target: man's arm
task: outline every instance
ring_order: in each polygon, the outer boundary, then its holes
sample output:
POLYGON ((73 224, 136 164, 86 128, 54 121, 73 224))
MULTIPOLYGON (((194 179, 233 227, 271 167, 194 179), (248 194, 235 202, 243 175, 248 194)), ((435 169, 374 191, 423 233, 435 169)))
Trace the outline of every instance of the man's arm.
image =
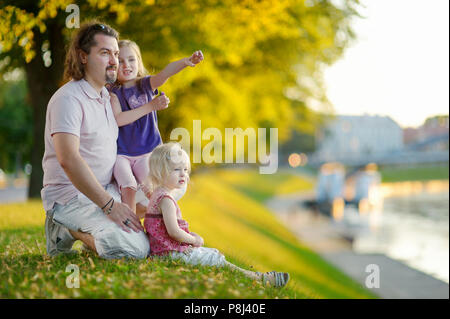
MULTIPOLYGON (((93 173, 86 162, 81 156, 79 152, 79 138, 75 135, 68 133, 54 133, 53 139, 55 150, 58 161, 72 183, 77 189, 85 195, 97 205, 102 208, 113 196, 106 192, 93 173)), ((114 202, 111 213, 107 216, 125 231, 129 232, 128 227, 137 232, 143 229, 139 220, 132 210, 126 205, 118 202, 114 202), (128 219, 130 222, 127 227, 123 222, 128 219)))
POLYGON ((154 76, 150 76, 150 83, 152 90, 154 90, 161 86, 172 76, 176 74, 188 66, 194 67, 196 64, 200 63, 203 59, 203 55, 200 50, 193 53, 191 57, 181 59, 170 63, 160 72, 154 76))

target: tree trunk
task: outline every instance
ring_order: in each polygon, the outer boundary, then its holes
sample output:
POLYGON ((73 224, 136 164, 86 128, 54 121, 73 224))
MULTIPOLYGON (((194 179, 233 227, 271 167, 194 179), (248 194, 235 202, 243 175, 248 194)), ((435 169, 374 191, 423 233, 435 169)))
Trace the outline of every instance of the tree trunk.
POLYGON ((27 80, 31 103, 33 110, 33 148, 31 156, 31 160, 32 170, 29 183, 28 194, 28 198, 40 198, 40 192, 42 188, 43 177, 42 162, 44 151, 44 134, 47 104, 60 85, 63 74, 65 49, 64 48, 64 38, 62 34, 62 26, 55 21, 47 25, 48 30, 46 34, 41 34, 38 30, 34 30, 34 39, 36 47, 36 55, 33 60, 25 65, 27 80), (45 66, 42 56, 41 48, 47 37, 50 45, 52 64, 48 67, 45 66))

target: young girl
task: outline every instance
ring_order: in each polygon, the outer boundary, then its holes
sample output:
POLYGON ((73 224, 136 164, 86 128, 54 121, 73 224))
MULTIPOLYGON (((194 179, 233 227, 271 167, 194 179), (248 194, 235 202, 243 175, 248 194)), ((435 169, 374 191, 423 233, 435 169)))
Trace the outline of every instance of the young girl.
POLYGON ((140 50, 135 42, 128 40, 120 40, 119 45, 119 63, 117 83, 111 90, 111 104, 119 129, 119 135, 117 143, 117 158, 114 169, 114 175, 121 192, 122 201, 136 212, 135 195, 139 185, 148 193, 149 189, 143 183, 148 175, 148 158, 152 150, 161 143, 161 137, 158 128, 156 111, 167 108, 170 101, 162 92, 159 98, 157 88, 164 84, 168 78, 189 66, 193 67, 204 59, 201 51, 196 51, 191 57, 182 59, 169 64, 160 72, 154 76, 150 76, 144 67, 140 50))
POLYGON ((205 265, 221 267, 228 267, 239 271, 253 279, 262 281, 276 287, 281 287, 286 285, 289 279, 289 274, 272 271, 263 274, 243 269, 227 261, 224 256, 217 249, 202 247, 204 242, 201 236, 189 231, 187 222, 182 219, 180 208, 173 196, 173 192, 186 186, 189 180, 190 164, 189 157, 178 143, 168 143, 156 147, 150 156, 149 165, 149 178, 155 187, 150 199, 144 221, 144 226, 149 237, 151 253, 153 255, 168 256, 173 259, 178 259, 194 265, 205 265))

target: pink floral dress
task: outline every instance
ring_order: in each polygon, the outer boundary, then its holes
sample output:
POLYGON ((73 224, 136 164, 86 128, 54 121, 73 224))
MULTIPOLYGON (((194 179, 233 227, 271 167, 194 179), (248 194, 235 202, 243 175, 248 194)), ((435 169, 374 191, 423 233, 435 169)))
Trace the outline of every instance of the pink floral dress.
POLYGON ((183 252, 192 246, 186 243, 181 243, 171 238, 168 233, 159 207, 160 201, 165 197, 171 199, 175 205, 179 228, 189 233, 187 221, 183 220, 182 218, 180 209, 177 203, 167 191, 161 188, 157 188, 153 193, 150 198, 144 221, 144 227, 148 236, 150 244, 150 255, 166 255, 172 251, 183 252))

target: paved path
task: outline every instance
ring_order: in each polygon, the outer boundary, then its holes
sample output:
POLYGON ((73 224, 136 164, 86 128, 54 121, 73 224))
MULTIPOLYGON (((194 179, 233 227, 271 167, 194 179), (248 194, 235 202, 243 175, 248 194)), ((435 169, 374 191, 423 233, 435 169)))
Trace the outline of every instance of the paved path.
POLYGON ((370 265, 376 265, 379 272, 379 288, 371 288, 370 291, 382 298, 389 299, 423 299, 427 298, 438 299, 449 299, 449 285, 444 282, 381 254, 359 254, 352 251, 351 241, 342 237, 337 231, 328 218, 321 215, 316 215, 300 206, 301 200, 312 199, 313 193, 299 193, 286 196, 282 196, 271 199, 266 204, 291 231, 304 243, 310 247, 326 260, 337 267, 343 272, 364 286, 368 277, 374 273, 374 268, 366 268, 370 265))
POLYGON ((320 255, 325 259, 340 269, 349 276, 364 285, 368 277, 377 272, 379 273, 379 288, 373 288, 369 290, 378 295, 382 298, 391 299, 449 299, 449 285, 446 283, 417 270, 411 268, 400 262, 381 254, 357 254, 349 251, 345 252, 325 253, 320 255), (375 269, 368 265, 376 265, 375 269))

